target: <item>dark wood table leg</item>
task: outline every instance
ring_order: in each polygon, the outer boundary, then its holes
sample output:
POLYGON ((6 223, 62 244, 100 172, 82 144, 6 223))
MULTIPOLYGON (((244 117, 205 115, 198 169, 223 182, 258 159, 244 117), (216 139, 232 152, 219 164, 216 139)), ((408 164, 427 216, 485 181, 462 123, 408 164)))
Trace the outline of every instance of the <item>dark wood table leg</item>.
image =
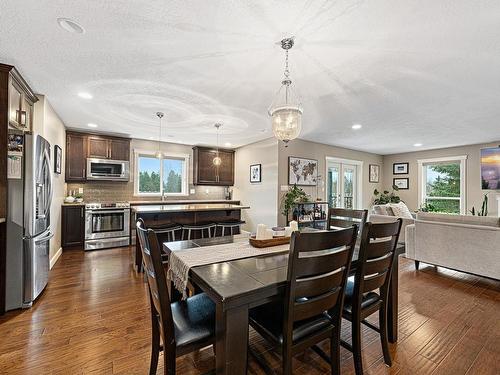
POLYGON ((388 340, 392 343, 396 343, 398 338, 398 282, 399 260, 399 254, 398 254, 393 264, 393 267, 389 291, 388 316, 388 340))
POLYGON ((134 265, 137 272, 142 272, 142 254, 140 246, 139 238, 136 232, 136 237, 135 254, 134 265))
POLYGON ((221 303, 217 303, 216 314, 216 373, 227 375, 239 375, 246 374, 247 364, 248 329, 248 310, 247 306, 230 309, 224 311, 221 303))

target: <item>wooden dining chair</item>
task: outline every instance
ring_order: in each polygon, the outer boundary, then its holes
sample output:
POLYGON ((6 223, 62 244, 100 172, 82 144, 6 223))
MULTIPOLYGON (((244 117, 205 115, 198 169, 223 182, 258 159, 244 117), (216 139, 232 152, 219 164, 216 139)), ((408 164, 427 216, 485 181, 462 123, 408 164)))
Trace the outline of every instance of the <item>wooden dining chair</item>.
POLYGON ((166 274, 162 263, 161 252, 153 229, 144 229, 144 222, 140 219, 136 223, 143 259, 143 264, 149 286, 149 293, 152 327, 152 348, 149 374, 156 374, 160 351, 164 352, 164 374, 176 374, 176 358, 186 354, 214 344, 215 334, 215 305, 205 293, 199 294, 182 301, 171 303, 168 291, 166 274))
POLYGON ((365 325, 379 333, 385 362, 387 366, 392 366, 388 343, 387 311, 389 294, 389 288, 394 260, 396 262, 396 250, 399 233, 401 229, 402 218, 394 222, 376 224, 367 222, 361 236, 361 240, 357 266, 355 275, 348 278, 345 295, 345 303, 343 309, 343 317, 352 322, 352 345, 342 341, 342 345, 353 352, 355 371, 357 375, 362 375, 363 371, 361 351, 361 322, 365 325), (379 312, 379 327, 374 326, 365 319, 377 311, 379 312))
POLYGON ((358 225, 359 233, 361 233, 366 222, 368 214, 368 210, 361 210, 338 208, 328 208, 328 218, 327 229, 346 228, 350 227, 354 224, 358 225))
MULTIPOLYGON (((340 328, 345 285, 357 236, 357 225, 338 231, 327 231, 304 233, 295 232, 292 234, 287 274, 287 286, 284 300, 260 306, 249 311, 249 323, 258 333, 281 350, 283 374, 292 374, 292 356, 312 346, 322 357, 329 357, 314 345, 326 339, 330 339, 331 349, 331 374, 340 374, 340 328)), ((272 372, 262 358, 251 351, 250 352, 265 369, 267 374, 272 372)))

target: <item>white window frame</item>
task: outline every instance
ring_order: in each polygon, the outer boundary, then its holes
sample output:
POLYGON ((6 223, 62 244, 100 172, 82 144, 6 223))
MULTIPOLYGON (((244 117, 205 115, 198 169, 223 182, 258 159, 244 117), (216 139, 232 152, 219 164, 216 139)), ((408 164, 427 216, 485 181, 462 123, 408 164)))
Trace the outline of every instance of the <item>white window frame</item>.
POLYGON ((151 157, 155 158, 155 151, 139 150, 134 150, 134 196, 153 197, 159 197, 163 196, 170 197, 189 196, 189 176, 190 156, 189 154, 171 153, 163 153, 163 156, 160 161, 160 193, 143 193, 139 192, 139 157, 151 157), (184 165, 181 176, 182 180, 182 189, 180 193, 163 193, 163 159, 171 159, 184 159, 184 165))
POLYGON ((427 199, 458 200, 460 201, 460 214, 466 214, 467 200, 467 188, 466 177, 467 155, 458 155, 458 156, 424 159, 417 160, 418 166, 418 198, 419 206, 423 205, 427 199), (426 197, 426 183, 427 179, 425 167, 430 164, 443 163, 448 162, 460 162, 460 198, 450 197, 426 197))
MULTIPOLYGON (((364 162, 359 160, 347 159, 329 156, 325 156, 325 177, 328 176, 329 161, 330 162, 341 164, 352 165, 356 166, 356 170, 357 178, 355 182, 356 194, 356 203, 353 209, 362 209, 363 205, 362 199, 363 195, 363 183, 362 179, 364 174, 363 166, 364 162)), ((326 184, 327 184, 326 177, 324 179, 324 193, 325 201, 328 201, 328 196, 327 198, 328 190, 326 184)))

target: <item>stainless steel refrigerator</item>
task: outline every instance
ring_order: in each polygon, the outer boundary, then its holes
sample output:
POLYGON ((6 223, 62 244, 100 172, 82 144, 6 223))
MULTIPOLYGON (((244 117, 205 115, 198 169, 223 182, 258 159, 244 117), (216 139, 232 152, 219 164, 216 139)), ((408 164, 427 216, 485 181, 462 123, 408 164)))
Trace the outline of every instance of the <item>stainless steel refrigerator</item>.
POLYGON ((30 307, 47 285, 49 270, 49 257, 50 239, 54 236, 50 231, 50 210, 53 188, 52 183, 51 156, 50 143, 38 135, 25 134, 22 147, 20 164, 17 165, 18 173, 8 178, 7 252, 6 273, 6 310, 30 307))

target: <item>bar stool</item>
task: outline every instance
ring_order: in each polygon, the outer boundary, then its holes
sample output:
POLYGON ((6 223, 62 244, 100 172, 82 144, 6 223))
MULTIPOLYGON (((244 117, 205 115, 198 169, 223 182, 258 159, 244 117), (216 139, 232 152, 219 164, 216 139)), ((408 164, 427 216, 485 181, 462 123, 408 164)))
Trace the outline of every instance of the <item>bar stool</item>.
POLYGON ((199 232, 201 236, 201 238, 209 238, 213 237, 215 233, 216 225, 215 223, 206 223, 208 224, 188 225, 183 225, 182 228, 182 238, 180 239, 184 240, 185 238, 185 233, 187 233, 187 240, 191 240, 192 238, 192 233, 195 232, 199 232), (207 236, 204 235, 207 233, 207 236))
POLYGON ((238 234, 240 231, 240 226, 245 223, 242 221, 235 221, 231 222, 221 222, 217 223, 216 234, 218 228, 221 228, 220 236, 225 236, 226 234, 226 230, 229 230, 229 235, 234 235, 235 233, 234 234, 235 229, 238 229, 238 234))
POLYGON ((148 227, 148 229, 152 229, 156 236, 160 245, 164 242, 166 242, 162 240, 165 238, 167 243, 168 242, 176 241, 176 231, 179 231, 183 229, 183 227, 179 225, 173 225, 168 226, 152 226, 148 227), (160 240, 161 237, 161 242, 160 240))

